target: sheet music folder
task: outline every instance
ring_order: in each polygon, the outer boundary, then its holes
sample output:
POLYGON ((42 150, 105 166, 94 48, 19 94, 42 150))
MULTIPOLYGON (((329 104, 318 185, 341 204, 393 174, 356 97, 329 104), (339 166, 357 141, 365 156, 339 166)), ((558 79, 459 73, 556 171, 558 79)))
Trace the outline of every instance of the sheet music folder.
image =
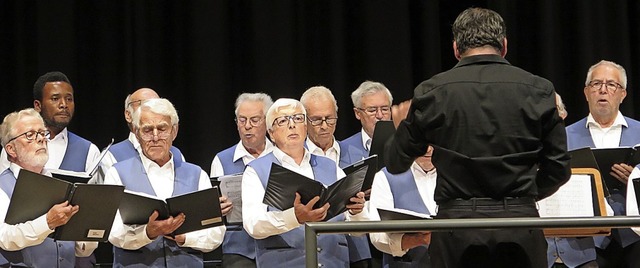
POLYGON ((591 149, 600 169, 600 173, 604 180, 606 186, 610 193, 613 189, 617 189, 621 193, 626 196, 626 185, 614 177, 610 175, 611 168, 614 164, 625 163, 633 167, 640 163, 640 154, 636 155, 636 149, 633 147, 621 147, 617 148, 597 148, 591 149))
POLYGON ((110 142, 107 146, 102 152, 97 159, 90 170, 90 172, 81 172, 65 170, 55 169, 57 170, 51 170, 52 176, 58 179, 64 180, 68 182, 75 183, 87 183, 99 171, 105 172, 107 170, 101 170, 100 164, 102 160, 113 144, 114 140, 113 137, 110 142))
POLYGON ((387 208, 377 208, 377 210, 381 220, 420 220, 431 219, 430 215, 423 214, 412 211, 401 209, 393 208, 395 209, 387 208))
MULTIPOLYGON (((370 165, 367 176, 373 178, 375 174, 380 170, 385 167, 384 160, 385 149, 384 148, 387 141, 394 135, 396 130, 393 121, 388 120, 376 121, 373 135, 369 152, 369 156, 377 155, 378 156, 376 160, 375 165, 370 165)), ((372 179, 369 181, 365 181, 363 186, 363 190, 367 190, 371 188, 372 184, 372 179)))
POLYGON ((350 203, 349 199, 361 191, 364 178, 363 173, 366 173, 367 165, 362 165, 356 170, 326 188, 321 182, 310 179, 302 175, 287 169, 277 164, 272 163, 269 179, 266 187, 263 202, 268 205, 279 209, 283 211, 292 207, 295 199, 295 192, 300 193, 302 204, 307 204, 310 200, 316 196, 320 196, 320 200, 315 204, 314 208, 318 208, 329 202, 330 206, 324 221, 331 219, 337 215, 346 211, 346 205, 350 203))
POLYGON ((222 215, 219 200, 219 190, 215 187, 168 198, 165 201, 143 193, 128 191, 125 192, 119 207, 120 213, 123 223, 132 225, 137 224, 146 224, 150 215, 155 211, 159 212, 158 220, 166 219, 170 216, 176 216, 182 212, 186 215, 185 221, 173 234, 181 234, 222 225, 222 215))
POLYGON ((363 165, 367 166, 366 170, 361 170, 359 175, 364 177, 363 185, 361 191, 365 191, 371 188, 374 178, 376 173, 375 168, 379 159, 378 155, 372 155, 362 160, 355 162, 350 165, 343 168, 343 172, 346 174, 351 174, 358 171, 363 165))
POLYGON ((241 229, 242 221, 242 209, 241 186, 243 173, 239 173, 235 174, 231 174, 211 178, 212 185, 219 187, 220 194, 227 197, 229 201, 233 204, 233 208, 227 216, 223 216, 224 224, 228 226, 233 225, 239 226, 241 229))
MULTIPOLYGON (((568 152, 571 157, 570 162, 570 166, 573 170, 573 168, 590 168, 594 169, 599 170, 602 175, 602 172, 596 160, 591 148, 587 147, 576 149, 568 152)), ((609 191, 607 187, 607 183, 604 181, 602 181, 604 194, 606 197, 610 196, 609 191)))
POLYGON ((115 185, 75 184, 22 169, 19 174, 11 199, 5 220, 9 224, 17 224, 32 220, 48 212, 53 205, 69 200, 71 205, 77 205, 81 208, 65 225, 57 227, 53 235, 53 239, 68 241, 96 241, 103 242, 107 240, 119 204, 124 192, 124 187, 115 185))

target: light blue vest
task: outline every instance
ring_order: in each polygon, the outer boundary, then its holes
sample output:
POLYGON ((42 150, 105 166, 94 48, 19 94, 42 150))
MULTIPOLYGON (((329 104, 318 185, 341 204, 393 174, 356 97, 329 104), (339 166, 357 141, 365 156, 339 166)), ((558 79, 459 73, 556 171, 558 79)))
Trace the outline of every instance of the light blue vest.
MULTIPOLYGON (((194 249, 180 247, 173 241, 165 239, 161 235, 149 244, 137 250, 125 250, 114 246, 114 267, 203 267, 202 253, 194 249)), ((114 164, 123 184, 127 190, 145 193, 150 195, 157 196, 152 187, 139 157, 134 157, 114 164)), ((178 160, 174 156, 174 172, 175 172, 173 196, 184 194, 191 192, 197 191, 201 172, 201 168, 195 165, 178 160)))
MULTIPOLYGON (((133 145, 128 139, 122 141, 111 146, 109 150, 118 163, 120 162, 133 157, 139 157, 138 152, 133 145)), ((181 151, 177 148, 171 145, 170 151, 173 156, 173 158, 181 161, 183 158, 181 151)))
MULTIPOLYGON (((257 239, 256 259, 258 267, 284 267, 288 268, 299 267, 304 267, 305 263, 304 230, 304 226, 299 227, 279 235, 275 235, 262 239, 257 239)), ((324 267, 349 267, 349 260, 346 235, 342 234, 323 234, 318 237, 318 261, 324 267)), ((330 185, 336 181, 336 167, 335 162, 327 158, 311 155, 310 163, 316 180, 321 182, 326 185, 330 185)), ((272 163, 280 164, 273 154, 271 153, 252 161, 247 165, 253 167, 261 181, 262 185, 266 188, 272 163)), ((342 213, 329 221, 344 221, 342 213)), ((269 206, 270 212, 279 210, 269 206)))
POLYGON ((68 142, 64 157, 60 165, 59 169, 64 170, 74 171, 81 172, 85 172, 86 167, 86 163, 87 157, 91 143, 87 140, 69 131, 68 132, 68 142))
MULTIPOLYGON (((67 267, 71 268, 75 266, 75 241, 55 241, 51 238, 46 238, 41 244, 34 246, 28 247, 18 251, 10 251, 0 250, 0 266, 4 267, 12 265, 18 266, 37 267, 56 267, 67 267)), ((16 178, 9 168, 0 174, 0 188, 11 198, 16 182, 16 178)))
MULTIPOLYGON (((340 148, 339 167, 343 168, 364 158, 368 157, 369 153, 362 144, 361 132, 358 132, 347 139, 338 142, 340 148)), ((350 262, 354 262, 371 258, 371 253, 367 236, 347 236, 347 238, 349 249, 350 262)))
MULTIPOLYGON (((382 170, 386 176, 389 183, 390 189, 393 196, 394 204, 394 208, 404 209, 424 214, 430 215, 430 213, 424 202, 419 202, 419 200, 423 200, 419 193, 414 177, 410 169, 404 173, 396 174, 390 174, 385 167, 382 170)), ((430 267, 430 262, 427 246, 421 246, 409 250, 403 257, 399 258, 383 252, 383 267, 430 267)))
MULTIPOLYGON (((242 226, 234 227, 229 226, 227 229, 222 246, 223 254, 238 254, 254 260, 256 256, 256 249, 255 240, 249 236, 242 226)), ((217 155, 222 165, 225 175, 240 173, 244 171, 245 167, 242 159, 239 159, 233 163, 233 156, 238 145, 238 144, 224 150, 217 155)))

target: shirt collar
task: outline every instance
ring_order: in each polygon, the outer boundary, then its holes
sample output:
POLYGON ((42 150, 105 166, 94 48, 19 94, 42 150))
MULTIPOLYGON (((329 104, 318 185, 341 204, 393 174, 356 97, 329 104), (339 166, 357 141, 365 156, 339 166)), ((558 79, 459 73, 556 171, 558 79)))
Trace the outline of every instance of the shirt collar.
POLYGON ((134 148, 134 149, 138 150, 140 146, 140 144, 137 138, 133 132, 130 132, 128 138, 128 139, 132 144, 134 148))
MULTIPOLYGON (((17 179, 19 175, 19 172, 23 169, 20 166, 12 162, 11 161, 9 168, 16 178, 17 179)), ((48 170, 44 168, 42 169, 44 170, 40 173, 44 175, 51 176, 51 172, 48 170)))
MULTIPOLYGON (((310 152, 311 153, 318 151, 322 151, 322 155, 324 155, 324 151, 314 143, 307 137, 306 141, 306 145, 308 149, 310 152)), ((333 143, 331 147, 337 151, 338 155, 340 154, 340 149, 339 145, 336 140, 334 136, 333 138, 333 143)))
MULTIPOLYGON (((611 126, 611 127, 620 126, 628 127, 627 121, 621 113, 619 110, 618 113, 614 122, 611 126)), ((596 128, 602 129, 601 125, 597 122, 595 120, 591 113, 587 116, 587 121, 585 126, 588 130, 589 126, 591 126, 598 127, 596 128)))
POLYGON ((371 138, 365 131, 363 127, 361 130, 361 136, 363 147, 368 151, 370 150, 371 142, 371 138), (368 146, 367 147, 367 142, 369 142, 368 146))
POLYGON ((510 64, 507 60, 500 56, 495 54, 480 54, 482 55, 477 55, 464 57, 460 59, 460 60, 454 67, 454 68, 481 63, 495 63, 506 64, 510 65, 510 64))
POLYGON ((174 169, 173 164, 174 163, 173 159, 173 155, 172 154, 168 162, 163 166, 162 167, 160 166, 156 163, 145 156, 144 153, 140 152, 139 154, 141 158, 142 163, 145 170, 146 171, 150 170, 150 168, 155 167, 163 168, 164 167, 168 167, 172 170, 174 169))
POLYGON ((281 165, 282 163, 286 162, 290 164, 294 164, 298 166, 302 165, 304 163, 309 163, 311 155, 309 151, 305 148, 304 149, 304 153, 302 161, 300 165, 296 164, 294 160, 294 159, 281 150, 275 146, 273 148, 273 154, 278 161, 279 161, 281 165))
POLYGON ((66 127, 52 139, 50 140, 52 141, 56 140, 60 140, 67 141, 68 139, 68 131, 66 127))
MULTIPOLYGON (((246 157, 255 158, 255 157, 248 152, 244 146, 243 145, 241 140, 237 145, 233 156, 233 162, 235 162, 240 159, 246 156, 246 157)), ((273 145, 269 140, 270 139, 265 139, 265 148, 261 154, 258 156, 262 156, 267 154, 271 152, 274 146, 273 145)))

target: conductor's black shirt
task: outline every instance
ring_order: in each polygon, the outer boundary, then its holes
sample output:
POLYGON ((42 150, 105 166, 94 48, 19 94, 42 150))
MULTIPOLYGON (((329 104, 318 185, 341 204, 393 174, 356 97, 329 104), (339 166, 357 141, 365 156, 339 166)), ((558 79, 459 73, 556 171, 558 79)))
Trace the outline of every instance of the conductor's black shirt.
POLYGON ((407 119, 401 122, 394 137, 389 141, 385 158, 388 170, 393 173, 406 171, 416 157, 424 154, 428 145, 432 144, 435 148, 432 160, 438 173, 435 195, 436 202, 440 204, 448 200, 490 197, 498 200, 508 197, 530 197, 541 199, 553 193, 568 180, 570 173, 564 123, 557 113, 554 88, 551 82, 513 66, 499 55, 477 55, 462 58, 456 66, 423 82, 416 88, 407 119))

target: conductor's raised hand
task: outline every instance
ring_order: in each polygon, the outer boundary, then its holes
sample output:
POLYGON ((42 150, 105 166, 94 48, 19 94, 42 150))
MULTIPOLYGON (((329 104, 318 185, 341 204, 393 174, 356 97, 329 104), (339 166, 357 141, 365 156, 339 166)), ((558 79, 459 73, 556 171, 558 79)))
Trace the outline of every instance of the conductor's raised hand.
POLYGON ((362 212, 364 208, 365 198, 365 193, 363 192, 358 192, 355 196, 350 198, 351 203, 346 205, 346 207, 348 210, 350 214, 354 215, 358 214, 362 212))
POLYGON ((391 107, 392 119, 396 128, 399 126, 400 122, 406 118, 408 114, 410 106, 411 106, 411 100, 407 100, 391 107))
POLYGON ((225 196, 220 196, 219 199, 222 215, 222 216, 226 216, 232 211, 233 207, 233 205, 231 201, 225 196))
POLYGON ((76 206, 72 206, 66 201, 55 205, 48 211, 46 215, 46 219, 49 229, 52 230, 67 223, 73 215, 75 215, 79 210, 79 206, 75 205, 76 206))
POLYGON ((164 220, 157 220, 159 214, 156 210, 150 216, 146 228, 147 237, 152 240, 162 235, 167 235, 172 233, 184 223, 185 219, 185 215, 182 213, 175 217, 171 216, 164 220))
POLYGON ((314 205, 320 200, 319 196, 316 196, 310 200, 307 204, 302 204, 300 195, 296 191, 295 196, 294 205, 294 209, 295 215, 299 223, 302 224, 306 222, 313 222, 322 221, 326 217, 329 207, 329 203, 327 203, 321 207, 313 210, 314 205))

